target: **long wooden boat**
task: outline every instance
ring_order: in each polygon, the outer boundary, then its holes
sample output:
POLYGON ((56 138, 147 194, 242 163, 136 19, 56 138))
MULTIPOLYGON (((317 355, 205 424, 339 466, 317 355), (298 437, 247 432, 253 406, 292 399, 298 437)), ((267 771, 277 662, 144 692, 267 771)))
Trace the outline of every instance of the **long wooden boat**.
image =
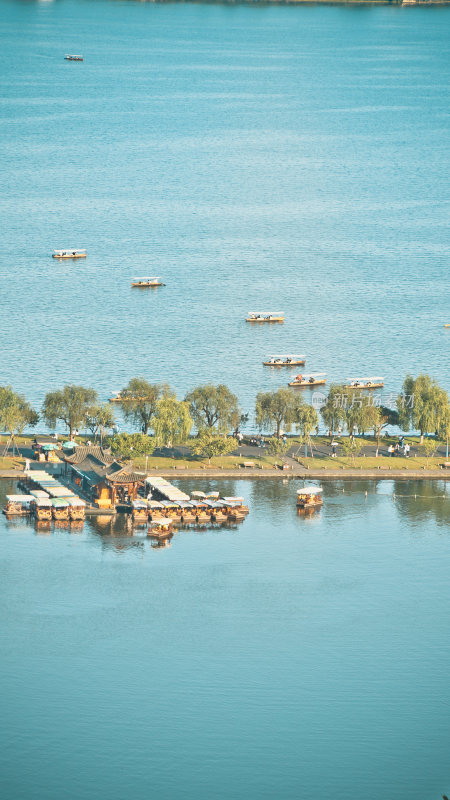
POLYGON ((228 496, 221 498, 221 501, 225 503, 232 503, 233 507, 237 509, 239 513, 246 515, 249 513, 249 509, 245 502, 243 497, 239 496, 228 496))
POLYGON ((279 322, 284 323, 284 312, 248 312, 248 316, 246 319, 247 322, 279 322))
POLYGON ((444 328, 450 328, 450 323, 446 323, 445 325, 444 323, 444 328))
POLYGON ((66 59, 64 60, 75 61, 83 61, 84 59, 84 57, 82 55, 66 54, 64 58, 66 59))
MULTIPOLYGON (((115 392, 111 398, 109 398, 109 402, 112 403, 120 403, 124 402, 124 398, 122 397, 121 392, 115 392)), ((130 396, 126 399, 131 400, 145 400, 145 398, 144 397, 136 396, 130 396)))
POLYGON ((58 259, 67 259, 86 258, 87 254, 85 249, 68 248, 66 249, 58 250, 54 250, 52 257, 58 259))
POLYGON ((356 379, 347 378, 348 388, 362 390, 369 390, 384 387, 384 377, 375 376, 375 377, 360 378, 356 379))
POLYGON ((3 513, 8 516, 24 516, 30 514, 31 510, 31 506, 35 498, 31 495, 8 494, 10 495, 6 495, 6 504, 3 509, 3 513))
POLYGON ((263 365, 273 367, 297 366, 301 366, 305 365, 306 361, 306 355, 271 355, 267 361, 263 361, 263 365))
POLYGON ((316 486, 307 486, 297 490, 297 509, 302 510, 312 510, 323 505, 322 491, 322 487, 316 486))
POLYGON ((71 521, 83 521, 85 518, 85 511, 86 503, 80 498, 75 496, 68 499, 69 505, 69 516, 71 521))
POLYGON ((209 514, 211 522, 226 522, 228 518, 225 512, 225 508, 222 502, 218 501, 208 500, 204 500, 207 505, 207 513, 209 514))
POLYGON ((193 509, 193 513, 195 514, 196 521, 201 524, 208 524, 211 520, 211 516, 207 502, 199 500, 192 500, 191 505, 193 509))
POLYGON ((33 512, 35 517, 38 521, 50 521, 52 518, 52 503, 49 498, 41 497, 36 497, 32 505, 33 512))
POLYGON ((63 498, 53 498, 51 502, 52 504, 52 509, 53 519, 59 521, 69 521, 69 502, 63 498))
POLYGON ((319 385, 323 385, 326 383, 325 374, 327 373, 318 373, 305 375, 300 374, 296 376, 292 376, 292 380, 287 384, 292 387, 308 388, 319 385))
POLYGON ((192 506, 190 502, 186 501, 180 501, 180 508, 181 514, 180 518, 184 525, 188 525, 194 523, 196 520, 196 509, 192 506))
POLYGON ((161 282, 161 279, 158 277, 143 277, 139 278, 135 277, 137 278, 133 278, 131 285, 132 287, 141 288, 153 288, 166 285, 161 282))

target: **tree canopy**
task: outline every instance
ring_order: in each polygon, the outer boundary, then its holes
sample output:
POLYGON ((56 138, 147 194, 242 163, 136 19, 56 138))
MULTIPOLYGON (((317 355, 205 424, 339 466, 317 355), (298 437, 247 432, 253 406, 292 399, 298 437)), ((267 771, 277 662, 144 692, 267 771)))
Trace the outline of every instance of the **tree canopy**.
POLYGON ((217 434, 212 430, 208 428, 203 428, 196 439, 194 439, 191 449, 192 455, 208 458, 208 460, 215 456, 226 455, 230 453, 238 447, 238 443, 236 439, 217 434))
POLYGON ((115 416, 114 411, 109 403, 106 403, 102 405, 95 405, 88 409, 86 424, 88 428, 92 433, 95 436, 99 435, 101 444, 107 430, 112 430, 115 425, 115 416))
POLYGON ((74 430, 83 426, 86 422, 91 407, 97 403, 97 393, 95 390, 75 385, 66 385, 63 389, 48 393, 45 397, 42 409, 42 413, 45 420, 50 427, 54 427, 59 419, 68 427, 70 439, 74 430))
POLYGON ((447 393, 436 381, 426 374, 420 374, 416 379, 409 375, 404 380, 402 393, 397 400, 397 405, 400 426, 405 430, 412 428, 419 431, 422 441, 424 434, 439 431, 446 416, 449 403, 449 398, 447 393))
POLYGON ((125 419, 139 427, 140 431, 147 435, 150 426, 152 417, 156 414, 158 400, 162 397, 174 397, 174 393, 172 392, 167 384, 152 384, 142 377, 135 377, 130 380, 128 384, 120 393, 120 403, 125 419))
POLYGON ((321 415, 325 424, 329 430, 331 437, 336 429, 341 423, 345 423, 345 400, 347 387, 339 384, 331 384, 329 390, 326 401, 320 410, 321 415))
POLYGON ((397 411, 391 409, 383 406, 378 407, 372 406, 373 409, 371 425, 377 442, 376 457, 378 457, 381 437, 384 428, 388 425, 398 426, 399 420, 397 411))
POLYGON ((109 439, 109 443, 113 455, 125 458, 132 458, 141 455, 150 455, 154 452, 155 446, 154 440, 146 434, 140 433, 119 433, 114 435, 109 439))
POLYGON ((318 415, 316 411, 312 406, 308 404, 300 397, 297 397, 293 415, 293 420, 297 429, 300 431, 301 435, 307 439, 318 425, 318 415))
MULTIPOLYGON (((33 427, 36 425, 39 419, 39 415, 26 400, 25 397, 15 392, 11 386, 0 387, 0 428, 8 432, 10 439, 14 441, 15 436, 21 434, 27 425, 33 427)), ((9 443, 8 442, 5 449, 6 453, 9 443)))
POLYGON ((155 415, 151 419, 151 425, 153 430, 156 446, 159 447, 167 446, 168 447, 185 442, 193 426, 193 421, 189 412, 189 404, 185 401, 178 401, 175 397, 164 396, 157 403, 155 415))
POLYGON ((281 388, 274 392, 261 392, 257 394, 255 408, 255 412, 256 422, 260 430, 271 428, 275 428, 275 435, 279 438, 282 426, 289 432, 295 419, 295 411, 297 407, 299 399, 292 390, 285 388, 281 388))
POLYGON ((204 428, 221 433, 226 433, 237 428, 239 424, 241 414, 237 397, 223 384, 216 385, 208 384, 194 389, 186 395, 185 400, 189 405, 191 415, 199 432, 204 428))

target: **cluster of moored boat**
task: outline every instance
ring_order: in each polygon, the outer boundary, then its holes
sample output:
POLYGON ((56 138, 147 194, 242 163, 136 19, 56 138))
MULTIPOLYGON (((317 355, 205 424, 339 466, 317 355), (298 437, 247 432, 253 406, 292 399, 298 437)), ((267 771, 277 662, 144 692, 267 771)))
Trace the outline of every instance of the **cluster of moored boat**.
POLYGON ((134 523, 149 525, 149 533, 168 533, 181 526, 205 526, 229 523, 238 523, 243 521, 249 510, 242 497, 219 497, 219 493, 206 494, 202 492, 194 492, 190 500, 174 500, 136 499, 132 505, 132 518, 134 523))
POLYGON ((19 516, 30 515, 41 521, 57 520, 62 521, 82 521, 85 517, 86 503, 71 490, 57 481, 53 476, 46 472, 37 470, 27 474, 25 480, 19 482, 19 487, 28 494, 10 494, 6 496, 6 504, 3 511, 7 516, 19 516))

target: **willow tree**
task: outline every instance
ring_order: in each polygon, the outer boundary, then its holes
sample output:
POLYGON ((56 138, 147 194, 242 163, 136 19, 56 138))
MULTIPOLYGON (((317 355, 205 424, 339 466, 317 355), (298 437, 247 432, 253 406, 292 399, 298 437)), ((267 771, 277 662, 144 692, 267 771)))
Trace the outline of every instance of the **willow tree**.
POLYGON ((0 387, 0 428, 9 434, 7 442, 4 449, 5 456, 12 442, 14 454, 16 447, 15 440, 18 435, 22 434, 26 426, 34 427, 37 423, 39 419, 38 414, 26 400, 24 396, 17 393, 13 390, 11 386, 0 387))
POLYGON ((439 428, 439 434, 446 443, 446 459, 448 459, 449 453, 450 426, 450 403, 448 403, 444 411, 439 428))
POLYGON ((295 418, 295 412, 297 401, 296 395, 292 390, 285 388, 281 388, 274 392, 261 392, 257 394, 255 408, 255 412, 256 422, 260 430, 271 428, 275 428, 275 435, 279 438, 282 426, 286 431, 290 431, 295 418))
POLYGON ((307 448, 310 447, 311 457, 313 454, 311 435, 312 431, 318 426, 318 416, 316 410, 311 406, 305 402, 299 395, 296 399, 293 418, 296 427, 300 432, 301 436, 301 440, 304 444, 305 448, 305 457, 307 454, 307 448))
POLYGON ((320 412, 325 424, 329 431, 330 439, 338 426, 346 422, 345 415, 345 411, 348 400, 348 387, 338 384, 331 384, 325 404, 321 407, 320 412))
POLYGON ((381 437, 384 430, 388 425, 393 425, 397 426, 399 423, 399 419, 398 412, 383 406, 378 407, 372 406, 373 410, 373 417, 371 425, 377 443, 375 456, 378 457, 381 437))
POLYGON ((185 442, 189 435, 193 425, 193 421, 189 412, 189 404, 185 401, 178 401, 175 397, 164 396, 157 402, 155 415, 151 418, 151 426, 153 430, 155 443, 157 447, 172 447, 176 444, 180 444, 185 442))
POLYGON ((135 377, 130 380, 128 384, 120 393, 120 405, 126 420, 136 425, 144 435, 148 433, 152 417, 156 414, 158 401, 163 397, 174 397, 174 393, 172 392, 167 384, 152 384, 142 377, 135 377))
POLYGON ((422 443, 425 434, 438 432, 446 415, 449 399, 447 392, 433 379, 428 374, 421 374, 415 379, 409 374, 404 380, 402 393, 397 400, 397 405, 400 426, 405 430, 412 428, 419 431, 422 443))
POLYGON ((223 384, 216 385, 208 384, 197 387, 186 395, 185 400, 189 405, 191 415, 199 432, 205 428, 218 433, 228 433, 239 425, 241 414, 237 397, 223 384))
POLYGON ((74 430, 85 425, 91 407, 97 403, 97 393, 95 390, 75 385, 66 385, 63 389, 48 393, 45 397, 42 409, 42 414, 46 422, 50 427, 54 427, 58 421, 62 421, 68 427, 70 440, 74 430))
POLYGON ((90 408, 86 420, 86 425, 95 437, 99 434, 100 440, 100 444, 103 445, 103 439, 106 432, 113 429, 116 421, 114 411, 109 403, 105 403, 102 405, 96 405, 90 408))

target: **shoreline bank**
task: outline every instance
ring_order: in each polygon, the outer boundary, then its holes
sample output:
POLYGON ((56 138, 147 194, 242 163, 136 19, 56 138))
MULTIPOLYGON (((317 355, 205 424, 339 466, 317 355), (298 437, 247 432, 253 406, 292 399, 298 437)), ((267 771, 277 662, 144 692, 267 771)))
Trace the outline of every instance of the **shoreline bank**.
MULTIPOLYGON (((291 470, 269 469, 246 471, 242 469, 208 469, 202 470, 177 470, 150 470, 145 474, 149 477, 160 477, 175 480, 195 478, 216 480, 225 479, 276 479, 325 480, 383 479, 420 480, 450 480, 450 469, 428 470, 423 469, 415 470, 380 468, 381 469, 345 468, 333 470, 323 469, 291 470)), ((24 473, 20 470, 0 470, 0 479, 6 479, 19 480, 24 473)))

